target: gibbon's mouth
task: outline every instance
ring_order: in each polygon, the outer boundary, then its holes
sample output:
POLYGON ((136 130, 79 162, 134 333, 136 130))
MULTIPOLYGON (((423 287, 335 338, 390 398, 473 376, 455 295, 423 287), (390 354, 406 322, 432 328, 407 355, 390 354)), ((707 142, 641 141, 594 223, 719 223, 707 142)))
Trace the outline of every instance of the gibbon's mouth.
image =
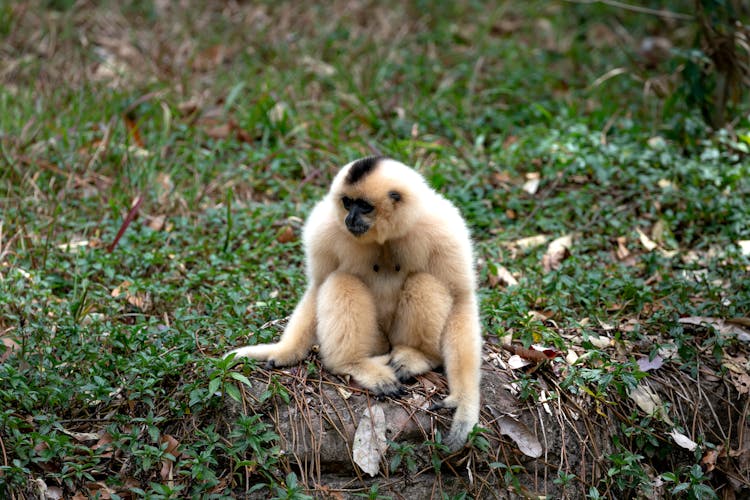
POLYGON ((354 225, 350 225, 352 226, 347 225, 347 230, 355 236, 360 236, 367 232, 369 230, 369 226, 362 224, 356 224, 354 225))

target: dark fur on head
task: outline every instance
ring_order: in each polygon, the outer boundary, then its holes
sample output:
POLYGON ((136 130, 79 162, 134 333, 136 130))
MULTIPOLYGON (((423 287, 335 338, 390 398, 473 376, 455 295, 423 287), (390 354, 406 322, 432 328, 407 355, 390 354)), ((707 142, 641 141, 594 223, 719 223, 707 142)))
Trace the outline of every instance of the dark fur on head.
POLYGON ((355 184, 372 172, 381 160, 386 158, 382 156, 371 156, 356 161, 352 164, 347 175, 345 180, 348 185, 352 185, 355 184))

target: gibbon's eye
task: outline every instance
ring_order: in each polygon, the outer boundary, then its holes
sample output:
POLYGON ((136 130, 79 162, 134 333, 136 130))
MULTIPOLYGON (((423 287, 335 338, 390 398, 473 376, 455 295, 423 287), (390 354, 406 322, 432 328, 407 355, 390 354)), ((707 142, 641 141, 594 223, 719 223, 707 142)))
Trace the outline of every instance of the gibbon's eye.
POLYGON ((356 202, 356 203, 361 213, 366 214, 371 212, 375 208, 370 203, 364 200, 360 199, 359 198, 356 202))
POLYGON ((342 203, 344 208, 348 211, 351 209, 353 202, 354 201, 350 198, 346 196, 342 197, 342 203))
POLYGON ((402 198, 400 193, 397 191, 389 191, 388 196, 395 202, 401 201, 402 198))

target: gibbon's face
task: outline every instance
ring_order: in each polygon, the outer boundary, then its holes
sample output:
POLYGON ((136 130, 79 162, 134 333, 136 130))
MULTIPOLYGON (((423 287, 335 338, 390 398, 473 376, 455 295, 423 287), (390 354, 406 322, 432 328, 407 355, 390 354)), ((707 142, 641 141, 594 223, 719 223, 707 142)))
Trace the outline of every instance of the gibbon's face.
POLYGON ((391 163, 386 163, 383 158, 371 157, 353 162, 346 171, 344 177, 340 180, 338 188, 334 185, 334 202, 338 204, 344 215, 344 223, 349 233, 363 243, 374 241, 381 243, 394 236, 394 215, 403 203, 402 190, 393 175, 391 163))

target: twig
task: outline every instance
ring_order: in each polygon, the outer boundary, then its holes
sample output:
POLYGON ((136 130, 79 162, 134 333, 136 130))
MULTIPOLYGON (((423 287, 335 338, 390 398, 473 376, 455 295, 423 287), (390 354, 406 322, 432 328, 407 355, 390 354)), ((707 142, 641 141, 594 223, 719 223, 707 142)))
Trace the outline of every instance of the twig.
POLYGON ((646 14, 654 15, 659 17, 691 21, 696 17, 688 14, 673 12, 665 10, 659 10, 626 3, 615 0, 564 0, 571 3, 590 4, 601 3, 607 5, 620 8, 624 10, 646 14))
POLYGON ((139 208, 143 201, 143 197, 139 195, 136 198, 131 208, 121 226, 113 242, 109 245, 107 249, 108 253, 112 253, 112 252, 123 235, 125 231, 135 217, 137 213, 139 208))

